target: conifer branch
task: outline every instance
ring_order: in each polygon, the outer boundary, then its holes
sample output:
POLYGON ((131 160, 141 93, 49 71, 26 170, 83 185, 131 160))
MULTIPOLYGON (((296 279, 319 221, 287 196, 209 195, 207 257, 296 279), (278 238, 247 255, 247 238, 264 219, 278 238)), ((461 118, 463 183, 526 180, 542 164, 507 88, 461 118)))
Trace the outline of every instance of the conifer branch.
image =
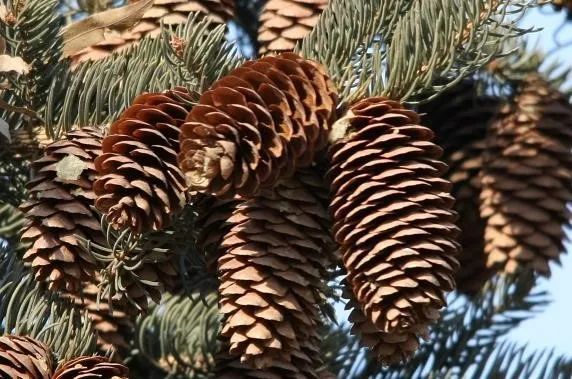
POLYGON ((28 274, 12 251, 5 247, 0 247, 0 334, 13 334, 31 337, 47 344, 61 361, 75 357, 92 354, 95 350, 95 334, 87 315, 79 311, 70 301, 64 300, 54 293, 49 292, 41 285, 36 282, 32 275, 28 274))

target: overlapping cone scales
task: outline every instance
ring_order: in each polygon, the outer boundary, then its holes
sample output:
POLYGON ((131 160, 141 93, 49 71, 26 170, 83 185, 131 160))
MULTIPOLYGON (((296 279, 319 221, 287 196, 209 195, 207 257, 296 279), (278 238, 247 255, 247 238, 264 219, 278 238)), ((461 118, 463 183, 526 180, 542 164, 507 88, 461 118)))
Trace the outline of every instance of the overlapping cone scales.
POLYGON ((492 126, 488 137, 484 171, 482 177, 481 214, 487 221, 485 235, 487 264, 511 273, 520 268, 531 268, 543 275, 550 275, 549 260, 558 261, 560 252, 564 250, 563 241, 565 237, 564 226, 570 221, 570 213, 566 206, 572 199, 572 130, 570 126, 572 118, 572 107, 563 95, 549 88, 548 84, 535 74, 525 79, 518 89, 513 101, 502 110, 492 126))
POLYGON ((374 356, 378 357, 382 357, 383 362, 387 364, 397 364, 407 359, 416 351, 419 346, 419 337, 426 338, 428 334, 426 325, 420 325, 416 328, 414 328, 400 332, 393 331, 388 333, 381 331, 367 318, 351 294, 350 300, 345 308, 351 309, 349 320, 352 324, 351 332, 359 336, 361 343, 371 351, 374 356))
POLYGON ((304 38, 312 29, 316 25, 323 10, 327 7, 329 0, 269 0, 265 5, 261 14, 258 41, 260 45, 260 52, 265 53, 272 51, 292 51, 298 41, 304 38))
POLYGON ((28 187, 30 193, 28 201, 20 206, 26 217, 27 223, 22 234, 22 240, 31 244, 23 258, 26 263, 31 266, 38 280, 48 282, 51 289, 64 289, 71 292, 77 291, 83 281, 93 277, 96 260, 81 248, 77 236, 102 244, 103 238, 98 215, 90 208, 93 204, 95 197, 92 187, 96 174, 93 161, 101 152, 102 133, 99 129, 87 127, 80 130, 70 132, 61 140, 53 143, 46 147, 43 157, 32 163, 33 179, 29 182, 28 187), (61 170, 67 166, 69 171, 74 164, 79 171, 71 174, 61 170))
POLYGON ((245 370, 266 369, 281 374, 283 378, 296 377, 316 377, 312 374, 321 363, 319 357, 317 327, 320 320, 318 306, 323 277, 330 260, 331 242, 328 231, 322 225, 327 222, 327 212, 318 202, 314 195, 300 182, 294 179, 288 179, 280 182, 274 190, 264 190, 257 196, 238 205, 228 221, 233 226, 223 239, 218 266, 220 301, 220 310, 224 317, 222 336, 227 339, 230 359, 237 359, 245 370))
POLYGON ((54 362, 52 354, 50 350, 45 344, 28 337, 9 335, 0 337, 0 377, 5 378, 14 378, 18 379, 22 378, 31 379, 50 379, 53 369, 54 362))
POLYGON ((291 52, 248 62, 214 84, 210 90, 206 91, 191 112, 182 128, 179 162, 192 189, 221 196, 231 197, 235 194, 249 196, 261 189, 273 187, 279 177, 292 175, 297 168, 310 166, 316 153, 326 146, 329 129, 334 116, 337 98, 333 85, 322 67, 291 52))
POLYGON ((456 275, 457 290, 472 295, 479 291, 487 280, 493 275, 494 271, 486 267, 486 256, 484 252, 484 235, 485 221, 481 218, 479 209, 481 188, 480 175, 483 165, 483 156, 485 149, 485 140, 489 124, 499 108, 499 100, 488 96, 478 96, 475 82, 463 82, 420 110, 428 113, 424 119, 426 123, 436 134, 436 143, 444 149, 442 160, 450 167, 445 176, 452 184, 451 193, 456 200, 454 208, 459 216, 457 224, 461 230, 458 240, 462 246, 459 257, 460 267, 456 275))
POLYGON ((53 375, 50 379, 75 379, 79 378, 86 379, 129 379, 129 370, 124 366, 122 364, 110 362, 108 358, 97 356, 86 356, 74 359, 67 362, 63 363, 53 375))
POLYGON ((359 102, 350 108, 349 115, 340 121, 347 127, 345 137, 335 142, 330 149, 331 168, 328 174, 331 181, 332 200, 330 210, 333 216, 335 238, 340 245, 347 274, 347 280, 360 307, 367 318, 378 331, 386 333, 376 351, 380 360, 391 362, 395 356, 408 356, 412 352, 391 340, 397 336, 420 333, 439 317, 439 311, 445 304, 445 292, 454 289, 453 275, 458 266, 456 258, 458 244, 454 240, 459 231, 454 224, 456 216, 452 210, 453 200, 449 192, 451 183, 441 178, 446 170, 446 165, 438 160, 443 151, 431 141, 433 134, 430 130, 418 124, 419 118, 415 112, 403 108, 400 103, 380 98, 371 98, 359 102))
POLYGON ((184 175, 177 165, 177 154, 179 150, 179 138, 180 128, 190 108, 190 95, 183 87, 161 93, 148 93, 138 96, 130 107, 111 125, 109 133, 103 141, 103 154, 95 160, 95 167, 101 176, 93 186, 97 196, 96 205, 98 209, 105 213, 110 224, 116 229, 129 228, 136 233, 162 229, 169 225, 174 214, 180 212, 186 202, 186 187, 184 175))
MULTIPOLYGON (((213 26, 225 23, 234 17, 234 0, 155 0, 152 5, 144 14, 141 20, 132 28, 126 31, 106 30, 104 40, 94 45, 81 50, 72 57, 72 64, 76 65, 85 61, 102 59, 132 46, 146 36, 155 37, 161 33, 161 23, 167 26, 173 26, 186 23, 191 12, 198 12, 203 14, 211 21, 213 26)), ((136 0, 131 2, 142 1, 136 0)))

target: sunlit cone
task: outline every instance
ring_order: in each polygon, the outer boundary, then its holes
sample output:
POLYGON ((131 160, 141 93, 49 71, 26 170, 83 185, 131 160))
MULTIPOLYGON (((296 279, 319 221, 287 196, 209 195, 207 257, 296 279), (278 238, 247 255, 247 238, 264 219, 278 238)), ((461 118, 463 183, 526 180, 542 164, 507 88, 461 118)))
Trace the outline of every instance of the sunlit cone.
MULTIPOLYGON (((161 23, 167 26, 174 26, 186 23, 191 12, 198 12, 205 15, 211 22, 213 26, 224 24, 234 17, 234 0, 155 0, 152 6, 146 11, 141 20, 132 29, 122 32, 107 29, 105 39, 95 45, 83 49, 71 57, 74 66, 82 62, 90 60, 97 60, 105 58, 116 52, 126 49, 139 41, 145 36, 156 37, 161 33, 161 23)), ((131 3, 142 0, 130 0, 131 3)))
POLYGON ((170 224, 173 216, 181 211, 187 200, 185 179, 183 174, 177 165, 177 154, 179 150, 179 138, 180 128, 190 108, 191 97, 185 89, 177 88, 161 93, 148 93, 138 96, 133 103, 111 126, 108 134, 103 141, 103 154, 95 160, 95 166, 101 177, 94 183, 94 190, 97 196, 96 207, 104 213, 112 226, 117 229, 129 228, 136 233, 161 230, 170 224))
POLYGON ((40 342, 28 337, 11 335, 0 336, 0 377, 8 379, 50 379, 53 371, 54 360, 51 352, 48 346, 40 342))
POLYGON ((129 370, 121 364, 112 362, 107 358, 99 356, 87 356, 76 358, 62 364, 53 375, 50 379, 125 379, 129 379, 129 370))
POLYGON ((442 159, 450 168, 444 177, 453 184, 451 192, 456 201, 454 208, 459 216, 457 224, 461 230, 458 240, 462 246, 459 258, 460 267, 456 275, 457 290, 470 295, 475 295, 495 272, 486 267, 486 256, 484 252, 484 234, 485 222, 480 216, 479 208, 481 187, 480 178, 486 136, 489 125, 499 107, 499 100, 494 98, 477 94, 474 81, 462 83, 419 110, 428 113, 424 121, 436 134, 436 143, 445 150, 442 159))
POLYGON ((80 130, 70 132, 61 140, 53 143, 46 147, 43 157, 32 163, 33 178, 28 185, 29 193, 29 200, 20 206, 27 220, 22 237, 23 241, 31 244, 24 256, 24 260, 34 270, 36 279, 48 282, 51 289, 64 289, 70 292, 78 291, 82 282, 93 277, 95 268, 95 260, 79 246, 78 236, 99 243, 103 240, 98 214, 90 208, 93 204, 95 197, 92 186, 97 174, 93 162, 101 152, 102 133, 98 128, 87 127, 80 130))
POLYGON ((81 308, 87 311, 97 335, 97 344, 99 349, 102 353, 115 352, 121 353, 130 347, 126 337, 133 332, 133 322, 127 313, 122 310, 120 304, 114 304, 111 306, 107 300, 103 298, 98 302, 98 297, 99 289, 96 281, 84 283, 81 294, 72 296, 73 301, 81 308))
POLYGON ((260 17, 260 24, 258 39, 260 46, 260 52, 265 53, 272 51, 284 52, 293 50, 297 42, 305 37, 317 23, 322 12, 327 6, 330 0, 270 0, 265 4, 260 17))
POLYGON ((322 279, 331 259, 332 242, 328 230, 323 227, 328 218, 326 209, 321 206, 311 191, 299 181, 294 179, 285 179, 273 190, 264 190, 257 196, 238 204, 228 221, 232 226, 231 230, 224 236, 218 261, 220 309, 224 317, 222 335, 228 342, 228 350, 231 366, 240 364, 245 370, 262 369, 276 370, 286 377, 315 377, 309 373, 315 372, 319 358, 317 329, 320 319, 318 306, 323 286, 322 279))
POLYGON ((439 318, 439 311, 445 304, 445 293, 454 289, 454 274, 458 267, 456 257, 459 247, 455 239, 459 229, 454 225, 456 214, 451 208, 454 202, 450 193, 451 183, 442 178, 447 168, 439 159, 443 151, 431 141, 433 134, 429 129, 419 125, 419 116, 415 112, 405 109, 400 103, 382 98, 370 98, 353 105, 346 116, 335 125, 333 136, 339 136, 330 149, 331 168, 328 174, 331 181, 332 200, 330 210, 333 216, 335 237, 341 248, 348 281, 359 306, 372 326, 386 334, 375 349, 378 359, 384 362, 392 362, 396 356, 407 358, 414 348, 405 349, 393 340, 403 336, 423 335, 430 324, 439 318))
POLYGON ((549 261, 559 261, 559 254, 564 250, 563 241, 565 237, 564 226, 570 221, 570 213, 566 206, 572 199, 572 130, 569 126, 572 119, 572 107, 564 96, 551 88, 543 79, 536 75, 530 75, 521 83, 511 103, 501 110, 489 132, 482 179, 481 214, 487 221, 485 233, 485 251, 487 255, 487 265, 512 274, 520 268, 530 268, 545 276, 550 276, 549 261))
POLYGON ((277 181, 279 177, 292 175, 297 168, 307 167, 311 165, 317 152, 323 150, 327 143, 327 137, 335 112, 337 97, 332 83, 321 66, 291 53, 287 53, 248 62, 217 82, 203 94, 199 102, 192 110, 182 128, 179 163, 192 190, 231 198, 235 194, 249 196, 264 188, 271 188, 277 181))

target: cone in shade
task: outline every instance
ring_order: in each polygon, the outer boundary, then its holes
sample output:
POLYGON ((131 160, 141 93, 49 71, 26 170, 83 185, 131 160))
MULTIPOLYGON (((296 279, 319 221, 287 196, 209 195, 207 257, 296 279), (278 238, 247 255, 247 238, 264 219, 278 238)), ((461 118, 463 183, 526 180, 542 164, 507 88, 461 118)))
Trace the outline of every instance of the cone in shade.
POLYGON ((260 45, 260 52, 264 54, 271 51, 280 52, 292 51, 296 45, 296 43, 305 37, 312 29, 316 25, 323 10, 327 7, 329 0, 270 0, 265 4, 260 17, 260 24, 258 37, 258 41, 260 45))
POLYGON ((177 154, 179 150, 179 138, 180 128, 190 108, 191 97, 185 88, 176 88, 162 93, 148 93, 138 96, 134 101, 111 126, 108 134, 103 141, 103 154, 95 160, 95 167, 101 176, 94 184, 94 190, 97 196, 95 204, 98 209, 105 213, 110 224, 116 229, 128 228, 135 233, 140 233, 163 229, 170 224, 173 216, 181 211, 187 201, 185 179, 177 164, 177 154))
POLYGON ((371 334, 369 329, 373 327, 384 335, 375 351, 379 360, 392 363, 396 357, 409 357, 414 349, 409 336, 425 334, 428 326, 439 318, 439 312, 445 305, 445 293, 454 289, 454 274, 458 267, 456 257, 459 247, 455 239, 459 230, 454 224, 456 215, 452 208, 454 200, 450 194, 451 183, 442 178, 447 168, 439 159, 443 151, 432 142, 433 134, 429 129, 419 125, 419 116, 415 112, 405 109, 400 103, 382 98, 369 98, 354 104, 346 115, 334 127, 333 137, 337 136, 330 150, 331 168, 327 175, 331 181, 331 213, 334 219, 334 235, 340 246, 347 275, 347 281, 359 308, 366 317, 364 333, 371 334), (397 343, 407 335, 405 348, 397 343))
MULTIPOLYGON (((161 32, 161 24, 168 26, 174 26, 186 23, 191 12, 198 12, 205 15, 211 22, 213 26, 223 24, 234 17, 234 0, 155 0, 152 5, 145 13, 139 23, 129 30, 122 32, 114 30, 106 30, 104 40, 92 46, 83 49, 71 57, 72 65, 75 66, 85 61, 104 59, 115 52, 119 52, 132 46, 146 36, 157 37, 161 32)), ((140 0, 132 0, 129 2, 135 2, 140 0)))
POLYGON ((97 344, 100 351, 105 354, 109 352, 116 352, 121 351, 129 347, 126 337, 133 332, 133 324, 131 318, 122 310, 120 304, 113 304, 113 308, 107 301, 107 299, 98 299, 99 288, 97 286, 98 281, 84 283, 84 286, 80 295, 72 296, 73 301, 81 308, 87 311, 97 335, 97 344))
POLYGON ((10 335, 0 337, 0 377, 8 379, 50 379, 53 371, 53 367, 54 363, 52 353, 46 345, 29 337, 10 335))
POLYGON ((81 287, 81 282, 93 277, 96 266, 95 260, 80 247, 77 237, 82 237, 97 243, 102 243, 104 238, 102 233, 98 215, 91 208, 95 198, 92 187, 97 174, 93 162, 101 152, 102 131, 93 127, 87 127, 80 130, 70 132, 61 140, 53 143, 46 147, 43 157, 32 163, 33 177, 28 186, 30 193, 29 200, 20 206, 27 220, 22 236, 23 241, 31 244, 23 258, 35 273, 36 280, 48 282, 51 289, 63 289, 69 292, 77 292, 81 287))
POLYGON ((328 219, 327 212, 304 183, 293 178, 281 181, 274 190, 264 190, 257 196, 238 204, 228 222, 232 226, 229 232, 224 236, 218 261, 218 273, 220 281, 220 310, 224 317, 222 335, 227 341, 229 363, 219 365, 245 369, 245 375, 255 369, 269 370, 283 377, 315 377, 315 373, 321 362, 318 347, 317 327, 321 321, 318 306, 323 286, 322 279, 331 259, 331 241, 327 230, 322 226, 328 219))
POLYGON ((512 101, 503 108, 493 123, 488 136, 482 177, 481 216, 486 220, 485 245, 488 266, 510 273, 529 267, 541 275, 550 276, 549 261, 559 261, 560 252, 564 251, 565 227, 570 221, 570 212, 566 205, 572 201, 572 107, 564 96, 550 87, 539 75, 528 75, 517 89, 512 101))
POLYGON ((77 358, 76 358, 62 364, 53 375, 51 379, 76 379, 80 378, 85 379, 129 379, 129 370, 124 366, 122 364, 110 362, 109 359, 99 356, 86 356, 77 358))
POLYGON ((420 109, 421 113, 428 112, 423 121, 436 133, 436 143, 444 149, 443 161, 450 167, 445 177, 453 184, 451 192, 456 201, 454 208, 459 216, 457 224, 461 230, 459 241, 461 245, 461 252, 459 256, 460 267, 456 275, 457 290, 471 296, 476 294, 495 272, 486 266, 486 256, 484 252, 484 237, 485 221, 481 218, 479 209, 481 188, 480 175, 482 170, 487 130, 500 105, 500 99, 478 94, 475 81, 465 81, 455 87, 420 109))
POLYGON ((323 150, 327 143, 327 137, 335 112, 337 96, 332 83, 321 66, 292 53, 285 53, 248 62, 217 82, 201 96, 199 103, 193 108, 182 128, 179 163, 192 190, 229 198, 235 195, 249 196, 257 193, 260 189, 272 187, 280 177, 289 177, 298 168, 311 166, 317 152, 323 150))

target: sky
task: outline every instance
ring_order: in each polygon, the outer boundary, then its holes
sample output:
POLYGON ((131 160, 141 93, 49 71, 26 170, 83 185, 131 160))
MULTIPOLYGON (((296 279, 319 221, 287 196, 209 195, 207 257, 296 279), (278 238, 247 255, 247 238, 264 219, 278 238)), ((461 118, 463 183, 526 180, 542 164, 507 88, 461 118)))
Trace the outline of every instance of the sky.
MULTIPOLYGON (((568 254, 562 257, 561 266, 552 264, 552 277, 548 280, 542 280, 539 287, 546 290, 551 294, 553 302, 541 313, 532 319, 525 322, 518 328, 512 331, 507 337, 508 339, 529 344, 531 348, 555 348, 555 352, 572 356, 572 328, 570 324, 572 313, 572 245, 568 242, 567 247, 568 254)), ((550 51, 555 47, 554 38, 554 33, 562 23, 564 18, 561 13, 557 14, 548 8, 541 11, 537 10, 533 11, 523 20, 522 25, 526 27, 544 28, 534 35, 529 37, 541 50, 550 51)), ((553 57, 572 69, 572 47, 561 50, 553 57)), ((572 41, 572 20, 568 26, 558 32, 558 41, 572 41)), ((568 87, 572 87, 572 81, 569 81, 568 87)))

